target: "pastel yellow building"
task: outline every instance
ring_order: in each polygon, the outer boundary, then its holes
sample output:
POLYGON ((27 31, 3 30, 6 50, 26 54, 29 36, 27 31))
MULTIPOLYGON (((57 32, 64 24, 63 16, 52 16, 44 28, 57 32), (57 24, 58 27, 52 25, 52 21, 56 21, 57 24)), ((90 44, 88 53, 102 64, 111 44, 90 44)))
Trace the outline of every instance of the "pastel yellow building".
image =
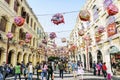
POLYGON ((44 37, 45 37, 45 33, 44 30, 41 25, 34 13, 27 3, 26 0, 0 0, 0 64, 4 61, 6 62, 7 60, 8 64, 16 65, 17 62, 21 62, 20 63, 23 61, 26 65, 28 62, 32 62, 34 66, 35 66, 37 62, 42 62, 40 61, 44 60, 44 54, 42 52, 38 53, 38 48, 39 44, 44 37), (18 16, 20 16, 24 18, 25 20, 25 22, 23 26, 19 27, 14 24, 14 18, 18 16), (30 42, 31 43, 26 43, 22 45, 19 44, 19 41, 24 40, 25 40, 26 31, 27 32, 31 34, 32 34, 32 38, 30 42), (8 44, 8 39, 6 36, 6 35, 8 32, 12 32, 14 36, 13 37, 11 40, 10 39, 8 44), (7 52, 8 49, 8 54, 7 52))
POLYGON ((112 74, 120 75, 120 12, 119 12, 115 15, 110 16, 107 12, 106 7, 107 6, 111 4, 115 4, 120 11, 120 1, 118 0, 87 0, 85 5, 84 5, 82 9, 84 10, 88 10, 90 13, 90 21, 84 22, 86 21, 81 21, 78 16, 75 27, 72 33, 71 32, 70 40, 73 40, 73 42, 79 42, 78 50, 77 54, 76 52, 79 61, 80 59, 83 63, 85 68, 88 69, 92 68, 92 65, 93 61, 100 62, 106 62, 107 68, 108 68, 107 71, 108 72, 112 74), (113 26, 115 31, 116 32, 112 35, 109 35, 109 30, 108 30, 110 26, 113 26), (98 28, 101 26, 105 27, 104 28, 104 32, 103 32, 99 35, 97 35, 98 28), (82 38, 86 35, 90 37, 90 44, 88 45, 86 41, 82 38), (79 31, 79 30, 83 29, 84 31, 84 35, 80 36, 77 36, 79 31))

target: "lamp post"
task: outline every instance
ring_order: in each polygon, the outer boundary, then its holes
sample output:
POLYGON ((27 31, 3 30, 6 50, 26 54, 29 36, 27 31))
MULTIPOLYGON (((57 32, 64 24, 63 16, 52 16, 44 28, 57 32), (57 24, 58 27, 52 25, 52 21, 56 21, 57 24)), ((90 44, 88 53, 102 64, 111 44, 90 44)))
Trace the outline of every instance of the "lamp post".
POLYGON ((6 36, 7 36, 7 44, 6 57, 6 65, 8 62, 8 58, 9 52, 8 54, 9 47, 9 43, 10 39, 14 38, 13 37, 13 34, 10 32, 8 32, 6 36))

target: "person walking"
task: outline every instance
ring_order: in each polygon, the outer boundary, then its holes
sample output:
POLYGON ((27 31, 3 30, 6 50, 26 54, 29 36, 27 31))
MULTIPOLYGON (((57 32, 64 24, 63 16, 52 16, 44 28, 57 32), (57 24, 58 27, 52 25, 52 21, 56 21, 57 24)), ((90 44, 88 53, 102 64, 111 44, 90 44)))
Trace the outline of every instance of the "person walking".
POLYGON ((77 76, 77 71, 78 67, 76 61, 73 61, 72 65, 72 69, 74 78, 78 77, 77 76))
POLYGON ((93 74, 96 75, 96 62, 94 60, 93 67, 93 71, 94 69, 93 74))
POLYGON ((83 73, 84 75, 83 65, 82 64, 78 64, 78 75, 80 75, 80 78, 79 79, 83 80, 83 73))
POLYGON ((17 63, 16 67, 15 65, 15 76, 14 80, 17 80, 17 76, 19 76, 19 80, 21 80, 21 74, 20 76, 21 72, 21 67, 20 63, 17 63))
POLYGON ((30 62, 28 68, 28 80, 32 80, 33 73, 33 69, 32 62, 30 62))
POLYGON ((103 74, 105 78, 107 75, 107 69, 105 61, 102 66, 103 74))
POLYGON ((64 65, 63 62, 60 62, 58 66, 59 70, 59 74, 60 78, 64 79, 63 78, 64 65))
POLYGON ((53 78, 53 71, 51 62, 49 62, 48 67, 48 76, 47 80, 49 80, 50 75, 51 76, 51 80, 55 80, 53 78))
POLYGON ((100 75, 101 66, 100 66, 98 62, 96 66, 98 75, 99 77, 100 75))
POLYGON ((37 78, 38 80, 39 78, 39 77, 42 71, 41 66, 39 62, 37 62, 37 64, 35 68, 36 68, 37 78))

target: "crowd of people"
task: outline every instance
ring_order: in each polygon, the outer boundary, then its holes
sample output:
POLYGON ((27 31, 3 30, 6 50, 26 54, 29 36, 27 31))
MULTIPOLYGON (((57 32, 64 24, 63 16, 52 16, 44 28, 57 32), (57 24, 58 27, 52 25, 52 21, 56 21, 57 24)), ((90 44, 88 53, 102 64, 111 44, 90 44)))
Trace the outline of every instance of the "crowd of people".
MULTIPOLYGON (((48 62, 44 61, 40 63, 38 61, 35 67, 34 65, 33 67, 32 62, 30 62, 25 65, 23 62, 19 63, 17 63, 13 68, 12 64, 6 64, 4 61, 1 66, 0 64, 0 80, 5 80, 5 78, 11 75, 12 76, 14 76, 14 80, 16 80, 18 76, 19 80, 21 80, 21 75, 24 75, 25 80, 31 80, 33 79, 33 75, 35 74, 37 75, 37 79, 40 80, 38 79, 45 80, 54 80, 54 71, 59 71, 59 77, 63 79, 64 78, 64 74, 65 72, 68 73, 73 73, 73 77, 76 78, 83 80, 84 69, 83 64, 82 62, 78 61, 79 62, 73 61, 66 62, 64 61, 60 61, 54 62, 54 65, 53 62, 49 61, 48 62)), ((99 75, 104 75, 104 77, 107 77, 111 78, 110 74, 108 77, 107 71, 106 63, 100 63, 102 62, 96 63, 94 60, 93 67, 94 73, 92 74, 96 75, 101 76, 99 75)))

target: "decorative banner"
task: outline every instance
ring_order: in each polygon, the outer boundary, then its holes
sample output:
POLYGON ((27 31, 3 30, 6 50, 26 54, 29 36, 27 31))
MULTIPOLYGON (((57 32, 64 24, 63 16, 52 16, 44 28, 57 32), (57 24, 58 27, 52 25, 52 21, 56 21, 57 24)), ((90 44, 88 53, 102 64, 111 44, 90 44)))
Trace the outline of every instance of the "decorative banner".
POLYGON ((14 23, 18 26, 20 27, 24 24, 25 20, 24 18, 20 17, 15 17, 14 19, 14 23))
POLYGON ((62 43, 66 42, 66 38, 63 38, 61 39, 62 43))
POLYGON ((99 26, 98 29, 98 33, 103 33, 105 30, 106 29, 102 26, 99 26))
POLYGON ((13 37, 13 34, 10 32, 8 32, 6 36, 10 39, 14 38, 13 37))
POLYGON ((78 36, 83 36, 84 34, 84 30, 82 28, 81 30, 79 30, 78 34, 80 35, 78 36))
POLYGON ((26 39, 31 39, 32 37, 32 35, 31 34, 27 32, 26 35, 26 39))
POLYGON ((59 24, 64 23, 64 18, 62 14, 58 13, 54 15, 51 20, 54 24, 58 25, 59 24))
POLYGON ((51 32, 50 34, 50 38, 53 39, 56 37, 56 33, 55 32, 51 32))
POLYGON ((113 24, 109 24, 107 27, 108 38, 109 37, 115 35, 117 33, 116 24, 117 23, 111 23, 113 24))
POLYGON ((111 4, 107 7, 107 11, 109 15, 114 15, 118 13, 119 11, 117 7, 118 6, 113 5, 115 4, 111 4))
POLYGON ((88 10, 81 10, 79 14, 79 18, 83 21, 89 21, 90 19, 90 14, 88 10))

